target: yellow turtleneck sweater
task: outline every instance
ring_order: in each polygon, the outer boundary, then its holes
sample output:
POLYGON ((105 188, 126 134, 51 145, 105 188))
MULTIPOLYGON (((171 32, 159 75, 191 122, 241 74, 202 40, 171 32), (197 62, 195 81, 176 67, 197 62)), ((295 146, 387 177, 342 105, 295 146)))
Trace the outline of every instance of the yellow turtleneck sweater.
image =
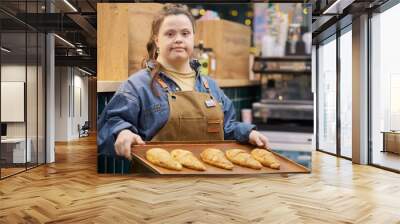
POLYGON ((167 69, 162 66, 161 67, 161 71, 163 72, 170 78, 180 87, 181 91, 193 91, 195 88, 195 75, 196 75, 195 71, 194 71, 187 73, 183 73, 167 69))

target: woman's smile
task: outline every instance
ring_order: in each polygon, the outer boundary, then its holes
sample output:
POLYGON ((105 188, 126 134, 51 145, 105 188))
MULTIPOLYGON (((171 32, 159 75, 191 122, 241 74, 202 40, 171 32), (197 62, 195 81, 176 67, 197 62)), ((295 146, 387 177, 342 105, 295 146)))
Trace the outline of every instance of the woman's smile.
POLYGON ((170 49, 173 51, 180 52, 184 52, 187 50, 185 48, 181 47, 177 47, 170 49))

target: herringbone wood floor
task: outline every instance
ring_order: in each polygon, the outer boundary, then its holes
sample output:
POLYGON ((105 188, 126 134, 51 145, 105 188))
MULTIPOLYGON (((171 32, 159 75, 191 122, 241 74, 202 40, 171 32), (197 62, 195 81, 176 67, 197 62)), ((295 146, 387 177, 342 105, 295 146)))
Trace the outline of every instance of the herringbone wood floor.
POLYGON ((55 164, 43 166, 4 180, 0 182, 0 223, 173 223, 344 223, 400 223, 400 175, 368 166, 353 165, 350 161, 336 158, 316 151, 313 155, 313 170, 311 174, 291 175, 284 177, 276 175, 262 176, 224 177, 186 177, 182 178, 170 177, 145 177, 98 175, 96 171, 96 152, 95 137, 67 144, 58 144, 56 151, 57 160, 55 164))

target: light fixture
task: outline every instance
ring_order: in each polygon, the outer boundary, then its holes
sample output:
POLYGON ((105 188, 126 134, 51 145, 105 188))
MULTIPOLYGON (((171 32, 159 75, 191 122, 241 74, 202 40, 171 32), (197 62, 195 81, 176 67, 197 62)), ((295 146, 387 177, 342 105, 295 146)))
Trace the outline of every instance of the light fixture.
POLYGON ((246 14, 246 16, 250 18, 253 17, 253 12, 251 11, 247 11, 246 14))
POLYGON ((206 11, 205 9, 201 9, 200 8, 199 13, 201 16, 205 15, 206 11))
POLYGON ((191 9, 191 12, 193 16, 197 17, 199 14, 199 9, 195 8, 191 9))
POLYGON ((56 34, 53 35, 65 43, 73 48, 75 48, 75 45, 74 45, 65 39, 60 36, 56 34))
POLYGON ((332 4, 328 7, 328 8, 324 10, 322 14, 326 15, 331 14, 342 14, 344 9, 346 8, 354 2, 356 0, 337 0, 332 4))
POLYGON ((3 51, 7 53, 10 53, 12 51, 4 47, 1 47, 1 51, 3 51))
POLYGON ((94 75, 93 74, 85 70, 78 67, 77 66, 78 70, 79 70, 84 73, 90 76, 94 75))
POLYGON ((238 11, 236 10, 232 10, 231 13, 232 16, 238 16, 238 11))
POLYGON ((78 10, 69 2, 67 1, 69 0, 63 0, 73 11, 78 12, 78 10))

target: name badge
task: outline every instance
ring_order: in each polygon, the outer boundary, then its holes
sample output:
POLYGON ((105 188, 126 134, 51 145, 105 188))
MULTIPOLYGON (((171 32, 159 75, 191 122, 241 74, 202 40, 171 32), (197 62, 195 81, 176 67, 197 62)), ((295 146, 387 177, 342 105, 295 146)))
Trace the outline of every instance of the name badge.
POLYGON ((215 101, 211 99, 209 100, 207 100, 205 101, 206 107, 210 108, 211 107, 215 107, 216 105, 215 101))

